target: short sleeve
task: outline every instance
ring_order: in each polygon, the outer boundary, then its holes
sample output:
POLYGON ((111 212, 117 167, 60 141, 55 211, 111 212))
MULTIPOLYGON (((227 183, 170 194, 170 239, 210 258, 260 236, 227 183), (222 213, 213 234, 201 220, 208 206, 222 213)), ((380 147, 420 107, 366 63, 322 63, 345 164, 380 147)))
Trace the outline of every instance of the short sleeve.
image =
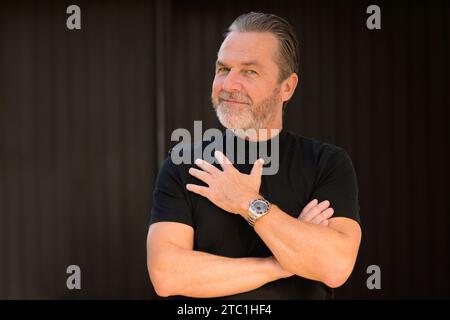
POLYGON ((185 187, 185 183, 181 174, 181 165, 175 165, 169 156, 164 162, 157 177, 153 194, 153 205, 150 217, 150 224, 158 222, 178 222, 193 226, 192 209, 188 198, 187 191, 185 187))
POLYGON ((319 158, 317 174, 313 193, 311 199, 317 198, 319 201, 330 200, 330 205, 334 210, 333 217, 344 217, 349 218, 361 223, 359 212, 358 189, 357 177, 351 160, 347 153, 341 148, 336 148, 331 149, 327 148, 319 158))

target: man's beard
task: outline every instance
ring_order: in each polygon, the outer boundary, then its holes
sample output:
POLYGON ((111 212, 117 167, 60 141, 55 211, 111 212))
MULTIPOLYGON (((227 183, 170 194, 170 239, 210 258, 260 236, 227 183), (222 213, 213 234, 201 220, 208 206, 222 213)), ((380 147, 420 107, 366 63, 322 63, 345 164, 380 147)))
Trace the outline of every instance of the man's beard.
POLYGON ((225 127, 229 129, 239 129, 244 130, 253 129, 257 130, 267 128, 267 124, 272 121, 277 112, 276 108, 279 101, 280 86, 274 89, 272 94, 259 103, 255 105, 250 98, 239 93, 221 91, 218 98, 218 102, 217 105, 212 97, 212 103, 220 123, 225 127), (231 105, 225 101, 220 101, 223 99, 227 99, 246 103, 247 104, 237 105, 235 104, 231 105))

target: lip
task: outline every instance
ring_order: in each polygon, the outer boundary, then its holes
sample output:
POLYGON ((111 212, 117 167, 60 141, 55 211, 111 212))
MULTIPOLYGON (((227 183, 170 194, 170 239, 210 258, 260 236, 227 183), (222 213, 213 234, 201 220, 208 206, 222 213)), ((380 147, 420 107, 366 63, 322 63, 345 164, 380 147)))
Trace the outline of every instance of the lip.
POLYGON ((237 104, 248 105, 248 103, 241 102, 233 100, 225 99, 220 99, 220 101, 231 103, 237 104))

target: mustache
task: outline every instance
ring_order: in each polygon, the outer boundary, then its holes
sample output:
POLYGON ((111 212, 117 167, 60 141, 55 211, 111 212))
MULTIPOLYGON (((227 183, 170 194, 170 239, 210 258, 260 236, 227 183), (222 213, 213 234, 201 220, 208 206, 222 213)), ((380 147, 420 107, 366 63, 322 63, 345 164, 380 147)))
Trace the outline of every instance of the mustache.
POLYGON ((232 100, 241 103, 245 103, 251 105, 253 104, 253 102, 251 98, 245 94, 244 94, 240 92, 228 92, 223 90, 221 91, 220 92, 218 98, 219 102, 222 100, 232 100))

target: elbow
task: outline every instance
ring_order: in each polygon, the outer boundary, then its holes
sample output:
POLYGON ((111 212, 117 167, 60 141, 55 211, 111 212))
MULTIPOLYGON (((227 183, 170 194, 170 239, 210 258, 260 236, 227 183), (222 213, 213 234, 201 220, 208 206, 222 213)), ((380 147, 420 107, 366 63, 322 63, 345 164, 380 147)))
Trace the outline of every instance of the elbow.
POLYGON ((348 278, 344 277, 337 275, 339 276, 330 276, 326 279, 324 281, 325 285, 326 285, 331 288, 337 288, 341 286, 346 282, 348 278))
POLYGON ((159 280, 156 280, 152 278, 152 284, 155 291, 158 296, 165 298, 171 296, 171 289, 169 285, 163 280, 157 279, 159 280))
POLYGON ((323 279, 324 284, 331 288, 337 288, 341 286, 346 283, 346 282, 350 276, 353 269, 353 264, 347 263, 342 263, 339 265, 335 265, 329 270, 327 272, 323 279))
POLYGON ((171 276, 166 273, 168 272, 162 271, 155 266, 150 266, 149 263, 148 270, 149 274, 152 285, 157 295, 164 298, 174 295, 176 290, 174 283, 171 276))

